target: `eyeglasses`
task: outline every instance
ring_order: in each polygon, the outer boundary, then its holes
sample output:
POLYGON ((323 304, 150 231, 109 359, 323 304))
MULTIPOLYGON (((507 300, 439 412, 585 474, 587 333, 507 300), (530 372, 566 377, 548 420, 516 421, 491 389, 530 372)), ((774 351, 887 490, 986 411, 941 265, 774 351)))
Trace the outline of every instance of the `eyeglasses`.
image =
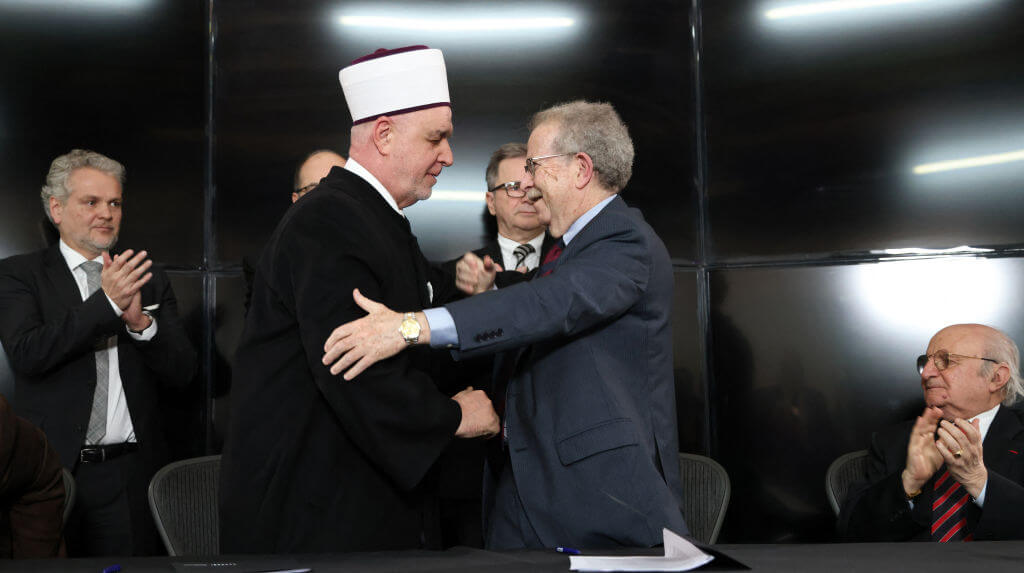
POLYGON ((579 152, 573 152, 553 154, 527 158, 525 168, 526 172, 533 176, 535 175, 537 167, 540 166, 539 161, 545 159, 570 155, 574 155, 579 152))
POLYGON ((945 350, 939 350, 930 355, 922 355, 917 358, 917 367, 919 374, 922 374, 930 359, 933 359, 936 369, 940 371, 946 370, 950 365, 950 357, 977 359, 991 362, 999 364, 999 361, 990 358, 964 355, 952 354, 945 350))
POLYGON ((295 190, 295 194, 301 196, 316 188, 316 185, 319 185, 319 180, 314 183, 310 183, 306 185, 295 190))
POLYGON ((525 190, 522 190, 520 181, 512 181, 499 184, 489 190, 491 192, 495 192, 502 188, 510 198, 523 198, 526 194, 525 190))

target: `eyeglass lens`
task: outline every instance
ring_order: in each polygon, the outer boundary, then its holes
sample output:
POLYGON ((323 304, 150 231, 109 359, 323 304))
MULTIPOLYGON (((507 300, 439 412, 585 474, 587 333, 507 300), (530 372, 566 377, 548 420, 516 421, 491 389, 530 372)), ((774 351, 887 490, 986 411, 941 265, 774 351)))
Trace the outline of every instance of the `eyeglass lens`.
POLYGON ((917 366, 919 374, 923 374, 923 371, 927 365, 929 359, 933 359, 937 370, 942 371, 948 367, 949 359, 949 353, 945 350, 939 350, 931 355, 922 355, 917 358, 917 366))

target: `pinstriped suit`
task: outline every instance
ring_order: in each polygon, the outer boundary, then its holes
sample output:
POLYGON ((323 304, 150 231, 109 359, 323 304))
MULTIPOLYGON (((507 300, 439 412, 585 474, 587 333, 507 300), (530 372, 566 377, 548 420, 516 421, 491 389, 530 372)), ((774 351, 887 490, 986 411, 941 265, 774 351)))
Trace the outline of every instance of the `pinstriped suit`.
MULTIPOLYGON (((466 357, 498 352, 495 373, 509 377, 505 412, 508 429, 508 455, 523 511, 542 546, 571 545, 579 547, 648 546, 662 543, 661 527, 688 533, 681 513, 670 324, 673 276, 666 248, 638 212, 617 196, 575 236, 557 262, 553 274, 446 305, 459 333, 460 355, 466 357)), ((495 547, 509 546, 500 527, 492 521, 488 544, 495 547)), ((494 502, 500 507, 510 501, 499 496, 494 502)))

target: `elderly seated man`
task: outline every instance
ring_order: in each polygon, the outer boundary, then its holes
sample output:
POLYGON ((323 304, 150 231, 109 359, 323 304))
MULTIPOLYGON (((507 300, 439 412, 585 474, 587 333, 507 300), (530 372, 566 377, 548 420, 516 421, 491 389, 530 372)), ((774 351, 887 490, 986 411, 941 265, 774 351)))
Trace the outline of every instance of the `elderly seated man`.
POLYGON ((917 360, 926 407, 917 420, 874 434, 867 482, 853 485, 839 518, 840 533, 846 540, 869 541, 931 540, 939 542, 1024 539, 1024 411, 1010 407, 1024 394, 1019 368, 1019 352, 1015 343, 1004 333, 986 325, 966 324, 944 327, 931 339, 926 353, 917 360))

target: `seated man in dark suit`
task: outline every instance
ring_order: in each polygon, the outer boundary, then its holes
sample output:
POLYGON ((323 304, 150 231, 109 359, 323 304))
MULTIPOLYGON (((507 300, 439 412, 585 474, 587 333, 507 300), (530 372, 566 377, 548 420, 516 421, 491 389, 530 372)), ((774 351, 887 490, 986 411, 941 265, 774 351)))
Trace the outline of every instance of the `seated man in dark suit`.
POLYGON ((0 558, 35 558, 62 557, 65 553, 62 535, 65 494, 61 465, 56 453, 47 441, 42 431, 13 413, 5 397, 0 394, 0 558))
POLYGON ((146 499, 149 478, 169 460, 161 422, 159 398, 160 387, 182 387, 192 381, 197 357, 178 317, 176 300, 166 275, 152 265, 145 251, 110 253, 118 237, 122 214, 123 165, 94 151, 75 150, 54 160, 41 193, 44 210, 61 234, 58 244, 37 252, 11 257, 0 262, 0 337, 15 375, 17 412, 44 431, 64 466, 74 472, 78 486, 75 506, 65 532, 70 556, 151 554, 161 551, 146 499))
POLYGON ((398 314, 354 292, 354 298, 370 315, 336 329, 326 341, 324 363, 349 380, 368 365, 418 343, 447 348, 464 358, 496 353, 495 403, 504 402, 503 433, 504 466, 485 487, 486 545, 491 548, 575 546, 580 547, 651 546, 661 544, 663 526, 685 535, 688 531, 682 518, 670 325, 673 275, 667 250, 637 209, 630 209, 619 195, 631 176, 634 151, 627 129, 611 105, 576 101, 541 111, 533 119, 522 186, 536 205, 552 236, 560 239, 531 281, 487 292, 419 313, 398 314), (399 335, 399 324, 418 333, 415 341, 399 335))
POLYGON ((1015 343, 1001 331, 979 324, 961 324, 943 328, 931 339, 926 353, 917 360, 926 407, 915 422, 908 422, 873 435, 868 481, 852 486, 839 518, 840 533, 846 540, 875 541, 930 540, 940 542, 982 540, 1024 539, 1024 412, 1012 407, 1024 394, 1019 368, 1019 352, 1015 343))

